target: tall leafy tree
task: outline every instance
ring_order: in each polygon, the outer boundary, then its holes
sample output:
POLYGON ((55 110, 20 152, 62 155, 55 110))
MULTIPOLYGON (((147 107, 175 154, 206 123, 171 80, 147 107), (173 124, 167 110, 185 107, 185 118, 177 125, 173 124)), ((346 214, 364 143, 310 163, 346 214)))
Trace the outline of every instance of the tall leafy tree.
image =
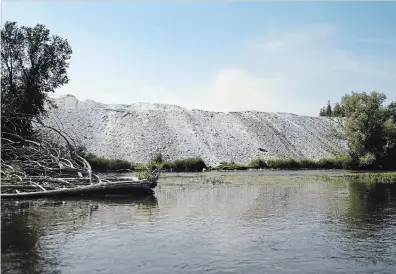
POLYGON ((395 152, 396 146, 396 105, 393 103, 388 106, 383 106, 386 99, 385 94, 376 92, 366 93, 367 92, 357 93, 353 92, 342 97, 340 104, 344 118, 343 125, 343 129, 348 142, 349 150, 351 158, 362 166, 373 166, 385 168, 396 168, 396 156, 395 152))
POLYGON ((67 70, 71 56, 72 50, 67 40, 55 35, 51 35, 49 30, 43 24, 38 24, 34 27, 18 26, 16 22, 11 22, 7 21, 2 28, 1 33, 1 113, 2 131, 12 131, 22 135, 26 135, 31 134, 32 127, 31 122, 33 117, 36 118, 45 113, 45 103, 49 101, 48 94, 52 93, 58 88, 68 83, 67 70))

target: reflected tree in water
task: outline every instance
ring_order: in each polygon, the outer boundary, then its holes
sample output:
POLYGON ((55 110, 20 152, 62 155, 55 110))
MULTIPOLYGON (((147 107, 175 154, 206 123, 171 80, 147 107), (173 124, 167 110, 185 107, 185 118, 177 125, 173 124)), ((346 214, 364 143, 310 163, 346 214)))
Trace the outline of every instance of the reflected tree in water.
MULTIPOLYGON (((99 218, 104 206, 111 205, 124 205, 129 206, 136 205, 136 213, 149 217, 153 214, 153 209, 158 206, 158 201, 155 197, 138 200, 131 199, 107 200, 86 200, 48 201, 2 202, 1 211, 1 246, 2 250, 1 263, 1 273, 58 273, 57 269, 61 262, 57 261, 57 254, 68 242, 73 237, 83 229, 91 224, 92 218, 99 218)), ((118 218, 126 218, 122 214, 118 218)), ((116 217, 112 220, 119 221, 116 217)))
POLYGON ((341 239, 341 245, 343 249, 353 249, 357 255, 355 260, 368 263, 376 263, 380 262, 390 264, 395 263, 393 253, 393 244, 396 240, 394 232, 396 212, 396 184, 380 184, 348 183, 349 195, 347 202, 347 207, 341 218, 343 239, 341 239))
POLYGON ((391 208, 396 209, 396 185, 392 184, 379 184, 348 183, 349 194, 348 207, 346 214, 350 224, 354 226, 369 226, 374 228, 380 228, 387 221, 390 216, 384 212, 391 208))
MULTIPOLYGON (((57 261, 46 252, 40 247, 40 237, 45 235, 43 224, 38 221, 39 217, 35 212, 31 210, 31 205, 26 203, 16 206, 6 206, 2 203, 1 214, 1 247, 2 251, 1 260, 1 273, 46 273, 46 267, 57 265, 57 261)), ((56 273, 55 271, 51 271, 51 273, 56 273)))

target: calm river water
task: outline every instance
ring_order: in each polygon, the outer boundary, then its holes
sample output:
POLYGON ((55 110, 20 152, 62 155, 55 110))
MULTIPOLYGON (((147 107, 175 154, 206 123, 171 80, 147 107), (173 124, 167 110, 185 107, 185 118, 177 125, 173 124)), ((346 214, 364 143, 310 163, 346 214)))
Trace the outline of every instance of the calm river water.
POLYGON ((197 176, 170 178, 164 178, 156 190, 155 198, 140 199, 74 200, 9 202, 3 201, 1 211, 1 273, 151 273, 258 273, 396 273, 396 185, 372 185, 341 182, 334 183, 319 181, 301 174, 263 174, 247 172, 243 174, 227 173, 223 178, 224 183, 214 185, 197 176))

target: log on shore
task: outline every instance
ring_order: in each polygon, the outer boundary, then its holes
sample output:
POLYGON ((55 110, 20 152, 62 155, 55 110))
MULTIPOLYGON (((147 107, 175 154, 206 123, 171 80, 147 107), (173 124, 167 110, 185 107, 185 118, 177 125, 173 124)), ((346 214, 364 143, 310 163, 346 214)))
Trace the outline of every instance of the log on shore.
POLYGON ((51 190, 31 192, 7 193, 2 193, 1 196, 2 199, 21 199, 32 198, 30 199, 39 198, 53 197, 68 196, 70 197, 75 196, 92 196, 90 195, 98 196, 102 196, 114 194, 129 195, 151 195, 154 193, 153 189, 156 185, 156 183, 151 182, 143 180, 141 181, 129 181, 113 182, 99 183, 91 185, 88 185, 73 187, 51 190))

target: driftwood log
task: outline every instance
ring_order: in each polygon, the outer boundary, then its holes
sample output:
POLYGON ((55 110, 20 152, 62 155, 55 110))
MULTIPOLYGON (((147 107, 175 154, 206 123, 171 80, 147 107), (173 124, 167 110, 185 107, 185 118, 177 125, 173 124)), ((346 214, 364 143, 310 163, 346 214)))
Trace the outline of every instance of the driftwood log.
POLYGON ((81 155, 77 150, 77 146, 71 138, 58 129, 37 123, 36 129, 43 129, 32 138, 27 139, 17 134, 10 132, 1 132, 1 198, 38 198, 60 196, 103 195, 114 194, 152 194, 157 184, 158 175, 156 170, 152 172, 148 172, 149 176, 140 180, 136 177, 119 179, 112 177, 108 177, 94 173, 89 163, 81 155), (52 138, 55 134, 57 138, 52 138))
POLYGON ((129 181, 123 181, 121 182, 101 183, 84 186, 69 188, 53 189, 49 190, 28 192, 6 193, 2 193, 1 196, 2 199, 13 198, 44 198, 49 197, 72 196, 82 196, 114 195, 118 195, 122 194, 126 195, 153 194, 152 183, 143 181, 139 182, 129 181))

